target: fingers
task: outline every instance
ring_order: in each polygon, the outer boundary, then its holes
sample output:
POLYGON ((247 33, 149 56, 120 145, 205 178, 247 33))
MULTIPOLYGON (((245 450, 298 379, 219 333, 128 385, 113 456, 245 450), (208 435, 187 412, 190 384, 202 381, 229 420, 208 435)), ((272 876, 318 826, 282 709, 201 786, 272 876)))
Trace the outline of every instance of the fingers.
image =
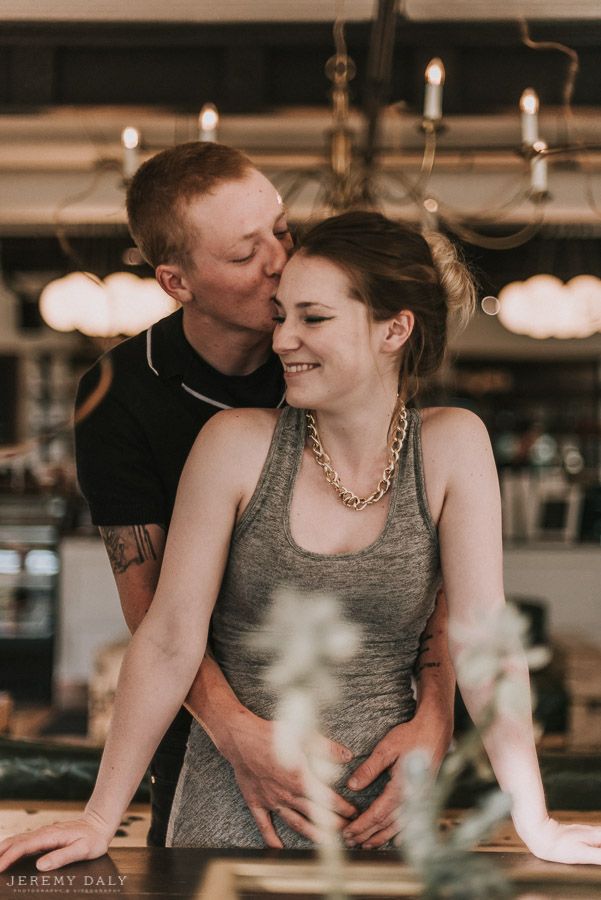
POLYGON ((362 844, 362 849, 368 850, 371 849, 376 849, 397 838, 399 834, 399 823, 396 822, 382 831, 374 833, 366 842, 362 844))
POLYGON ((596 826, 588 826, 576 823, 560 827, 559 836, 559 845, 561 858, 557 860, 568 863, 591 864, 601 865, 601 828, 596 826))
POLYGON ((329 739, 321 735, 316 735, 311 748, 317 755, 326 760, 338 764, 342 764, 350 762, 353 758, 353 752, 345 746, 329 739))
MULTIPOLYGON (((64 844, 68 839, 62 831, 51 825, 43 828, 37 828, 27 834, 19 834, 2 842, 0 846, 0 871, 3 871, 23 856, 29 856, 47 850, 54 850, 64 844)), ((42 858, 50 861, 48 865, 40 865, 38 860, 38 868, 45 869, 51 869, 62 863, 53 864, 54 853, 42 858)), ((55 852, 60 854, 60 850, 55 852)))
POLYGON ((295 804, 293 810, 300 813, 303 817, 317 826, 330 832, 333 830, 340 831, 349 824, 349 819, 338 816, 327 807, 323 805, 321 797, 318 802, 313 800, 304 798, 300 798, 295 804))
POLYGON ((399 748, 393 746, 392 731, 376 745, 376 746, 368 758, 358 767, 350 778, 347 783, 348 787, 352 790, 362 790, 372 783, 381 773, 389 768, 397 759, 399 755, 399 748))
POLYGON ((397 833, 399 829, 398 825, 400 813, 400 797, 398 789, 390 782, 379 797, 353 822, 344 829, 343 833, 347 846, 351 847, 368 843, 372 846, 380 846, 397 833), (383 834, 388 835, 381 840, 383 834))
POLYGON ((601 848, 598 846, 592 846, 589 844, 582 844, 575 852, 573 857, 568 858, 564 861, 571 863, 590 864, 601 865, 601 848))
POLYGON ((526 843, 531 852, 543 859, 553 862, 569 864, 590 864, 601 865, 601 828, 597 826, 589 826, 576 823, 567 825, 561 825, 550 818, 530 839, 526 839, 526 843))
POLYGON ((290 829, 307 838, 314 843, 319 843, 322 839, 322 834, 317 826, 316 826, 299 813, 294 810, 286 808, 281 808, 276 811, 280 817, 290 829))
POLYGON ((84 839, 79 839, 69 844, 43 856, 37 861, 36 866, 39 870, 46 871, 50 871, 76 861, 86 859, 93 859, 103 854, 106 851, 95 852, 84 839))
POLYGON ((35 854, 39 852, 57 847, 60 842, 60 838, 53 827, 45 827, 26 834, 16 835, 3 841, 0 845, 0 871, 4 871, 9 866, 23 856, 35 854))
MULTIPOLYGON (((276 811, 282 820, 290 829, 307 838, 315 844, 323 843, 327 838, 323 813, 328 812, 321 809, 317 812, 313 808, 312 813, 315 818, 322 823, 321 827, 296 810, 285 808, 281 808, 276 811)), ((345 823, 335 816, 332 820, 333 825, 339 829, 345 823)))
POLYGON ((263 808, 254 806, 256 807, 249 807, 250 811, 261 834, 261 835, 267 846, 276 849, 283 849, 283 844, 275 832, 269 811, 263 808))
POLYGON ((36 862, 37 868, 43 871, 47 871, 77 860, 86 859, 93 859, 103 855, 108 849, 109 838, 101 834, 87 823, 78 820, 73 822, 39 828, 29 833, 17 835, 0 843, 0 872, 23 856, 52 850, 36 862))
POLYGON ((255 810, 262 810, 267 813, 278 808, 290 808, 303 812, 302 802, 307 799, 319 797, 321 803, 346 821, 358 815, 355 806, 346 800, 318 779, 313 773, 292 770, 281 773, 282 777, 277 780, 273 777, 262 781, 240 773, 236 775, 239 788, 256 821, 255 810))
POLYGON ((323 805, 343 819, 348 820, 355 818, 357 815, 357 808, 330 788, 320 783, 315 785, 310 786, 311 795, 319 797, 323 805))

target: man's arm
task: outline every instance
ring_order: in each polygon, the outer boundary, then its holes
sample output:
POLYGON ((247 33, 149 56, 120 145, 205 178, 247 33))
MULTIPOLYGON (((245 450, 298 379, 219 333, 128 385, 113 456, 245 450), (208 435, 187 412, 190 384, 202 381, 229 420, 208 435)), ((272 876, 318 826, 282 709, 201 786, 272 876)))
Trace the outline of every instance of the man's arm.
MULTIPOLYGON (((278 848, 282 845, 274 830, 270 814, 275 811, 289 827, 313 840, 318 840, 317 830, 310 820, 310 806, 306 796, 305 778, 311 777, 307 771, 286 768, 276 759, 273 748, 273 723, 254 715, 239 702, 216 662, 207 653, 203 660, 187 699, 186 706, 207 732, 218 749, 232 765, 238 784, 266 844, 278 848)), ((159 577, 166 540, 165 526, 159 524, 125 526, 103 526, 99 529, 105 543, 127 625, 133 635, 151 605, 159 577)), ((328 788, 321 788, 328 791, 331 810, 337 815, 340 828, 356 811, 353 806, 328 788)), ((351 752, 340 744, 322 738, 322 753, 333 762, 341 764, 353 758, 351 752)))
POLYGON ((437 771, 448 749, 453 732, 455 677, 447 646, 448 611, 443 589, 437 595, 435 608, 422 635, 414 674, 417 686, 417 709, 413 719, 392 729, 376 746, 371 754, 351 777, 347 785, 354 790, 362 790, 384 771, 389 771, 390 780, 382 792, 365 812, 343 831, 348 846, 361 845, 365 848, 378 847, 395 838, 399 830, 399 810, 403 797, 403 769, 405 757, 413 751, 423 751, 430 757, 433 775, 437 771))

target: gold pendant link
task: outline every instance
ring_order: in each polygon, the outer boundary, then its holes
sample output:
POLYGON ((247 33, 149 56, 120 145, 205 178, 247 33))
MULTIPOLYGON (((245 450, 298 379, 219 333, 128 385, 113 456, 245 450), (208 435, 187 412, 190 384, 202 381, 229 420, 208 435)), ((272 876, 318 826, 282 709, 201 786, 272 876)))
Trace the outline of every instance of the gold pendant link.
POLYGON ((311 448, 315 456, 316 463, 322 467, 326 479, 336 490, 343 504, 349 508, 360 511, 381 499, 390 488, 392 480, 394 476, 400 453, 406 437, 408 416, 404 404, 398 416, 397 423, 389 450, 389 460, 375 491, 367 498, 361 498, 341 485, 338 474, 332 467, 330 458, 322 446, 318 431, 314 412, 306 409, 307 428, 312 444, 311 448))

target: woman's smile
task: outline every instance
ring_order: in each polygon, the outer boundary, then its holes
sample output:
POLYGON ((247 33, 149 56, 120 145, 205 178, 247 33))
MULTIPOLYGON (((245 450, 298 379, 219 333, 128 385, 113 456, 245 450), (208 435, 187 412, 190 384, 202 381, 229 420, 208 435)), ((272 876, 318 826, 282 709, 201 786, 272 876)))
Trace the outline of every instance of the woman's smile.
POLYGON ((283 362, 284 372, 285 376, 303 374, 308 371, 314 370, 320 366, 316 363, 289 363, 283 362))

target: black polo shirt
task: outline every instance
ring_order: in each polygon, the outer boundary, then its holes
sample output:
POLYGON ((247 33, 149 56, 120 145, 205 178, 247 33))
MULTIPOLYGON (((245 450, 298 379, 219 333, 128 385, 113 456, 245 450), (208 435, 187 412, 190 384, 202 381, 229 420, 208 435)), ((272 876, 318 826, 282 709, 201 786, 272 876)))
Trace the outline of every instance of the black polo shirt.
POLYGON ((273 353, 261 368, 246 376, 224 375, 213 368, 196 353, 184 336, 181 309, 142 333, 120 344, 99 360, 80 380, 76 404, 78 411, 99 385, 103 369, 111 379, 108 390, 96 405, 75 427, 76 459, 79 484, 90 508, 93 523, 100 526, 166 523, 170 521, 181 471, 193 443, 202 425, 220 409, 247 407, 277 408, 283 404, 285 388, 281 364, 273 353))

